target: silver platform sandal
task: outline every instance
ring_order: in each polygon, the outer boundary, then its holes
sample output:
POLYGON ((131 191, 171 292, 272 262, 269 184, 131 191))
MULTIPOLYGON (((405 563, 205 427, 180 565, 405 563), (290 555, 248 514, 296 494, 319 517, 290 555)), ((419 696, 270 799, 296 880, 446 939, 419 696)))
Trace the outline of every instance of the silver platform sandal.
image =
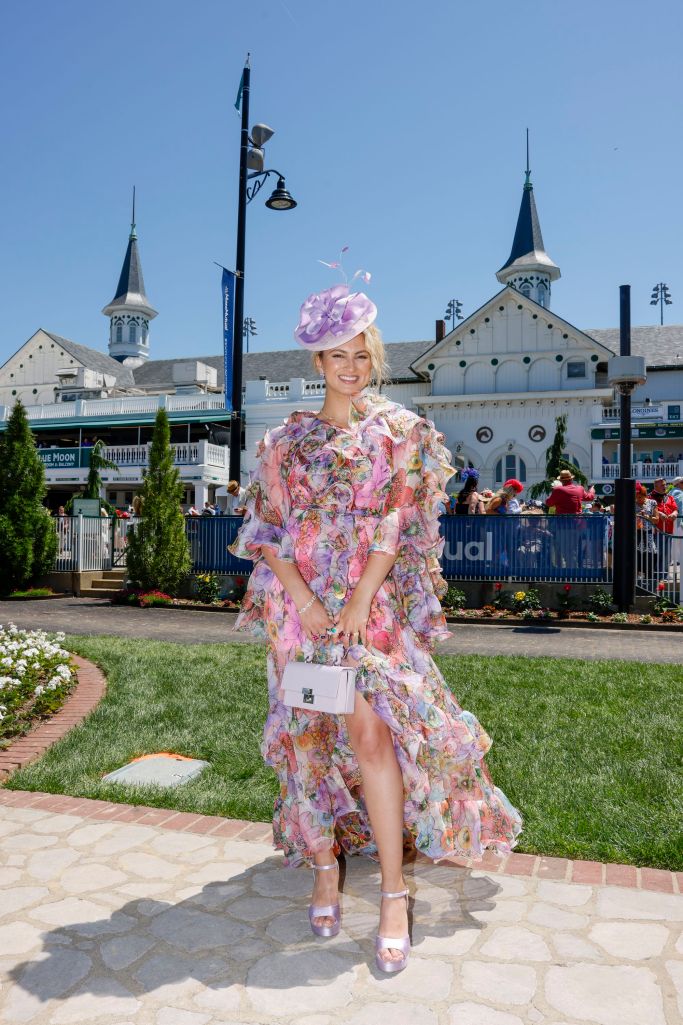
MULTIPOLYGON (((410 935, 400 938, 393 938, 377 935, 375 943, 375 959, 378 970, 388 974, 398 973, 406 968, 408 962, 411 946, 410 935), (400 950, 403 955, 402 959, 395 961, 386 961, 380 955, 382 950, 388 949, 400 950)), ((409 891, 407 887, 403 891, 393 892, 380 891, 382 898, 390 899, 397 898, 408 898, 409 891)))
MULTIPOLYGON (((336 936, 339 933, 341 925, 341 920, 340 903, 326 906, 309 905, 308 912, 311 929, 314 935, 327 938, 336 936), (332 926, 314 924, 313 919, 320 917, 331 917, 335 920, 332 926)), ((314 871, 325 871, 335 869, 339 870, 339 863, 336 861, 329 865, 321 866, 313 864, 312 867, 314 871)))

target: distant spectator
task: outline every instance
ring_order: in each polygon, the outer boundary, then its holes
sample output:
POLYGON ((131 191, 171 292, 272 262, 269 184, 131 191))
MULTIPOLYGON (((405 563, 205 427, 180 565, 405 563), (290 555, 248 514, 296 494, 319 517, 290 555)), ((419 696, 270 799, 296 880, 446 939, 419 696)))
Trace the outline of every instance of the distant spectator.
POLYGON ((678 514, 676 524, 678 528, 677 533, 683 534, 683 476, 677 476, 672 482, 670 496, 676 503, 678 514))
POLYGON ((455 514, 460 515, 484 515, 484 504, 481 495, 478 493, 477 486, 479 478, 479 472, 475 467, 470 466, 462 472, 461 478, 464 482, 464 486, 457 495, 454 507, 455 514))
POLYGON ((654 482, 649 497, 655 501, 660 518, 658 524, 659 529, 668 534, 674 534, 674 524, 679 514, 676 500, 671 494, 667 493, 665 478, 657 478, 654 482))
POLYGON ((208 500, 206 500, 201 515, 207 517, 211 517, 215 515, 215 511, 214 508, 208 500))
POLYGON ((192 517, 197 517, 201 515, 198 510, 194 504, 191 504, 188 509, 186 515, 192 517))
POLYGON ((490 500, 486 507, 486 515, 506 515, 513 511, 510 507, 510 501, 514 502, 513 507, 517 513, 521 508, 517 499, 517 495, 523 491, 523 485, 518 480, 511 478, 500 488, 490 500))
POLYGON ((573 473, 567 469, 562 469, 558 476, 558 481, 554 482, 550 495, 545 504, 549 512, 559 515, 574 515, 582 512, 582 502, 593 502, 596 493, 592 487, 587 490, 581 485, 575 482, 573 473))
POLYGON ((246 500, 247 496, 246 489, 240 485, 237 480, 230 480, 226 489, 231 500, 231 506, 228 507, 230 514, 235 515, 243 515, 246 511, 246 500))

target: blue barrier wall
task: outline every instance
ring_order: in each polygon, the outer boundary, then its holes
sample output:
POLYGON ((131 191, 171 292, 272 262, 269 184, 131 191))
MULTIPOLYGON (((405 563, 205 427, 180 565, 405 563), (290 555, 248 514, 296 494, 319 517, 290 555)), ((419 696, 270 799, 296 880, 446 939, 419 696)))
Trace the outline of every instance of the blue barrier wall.
MULTIPOLYGON (((441 518, 441 530, 445 540, 442 564, 444 576, 449 579, 494 580, 505 578, 528 580, 561 580, 604 582, 609 579, 607 558, 608 538, 608 519, 605 515, 565 516, 450 516, 441 518)), ((188 518, 186 522, 187 535, 190 542, 193 570, 247 576, 251 571, 253 563, 232 557, 226 548, 235 538, 242 521, 241 517, 221 516, 188 518)))

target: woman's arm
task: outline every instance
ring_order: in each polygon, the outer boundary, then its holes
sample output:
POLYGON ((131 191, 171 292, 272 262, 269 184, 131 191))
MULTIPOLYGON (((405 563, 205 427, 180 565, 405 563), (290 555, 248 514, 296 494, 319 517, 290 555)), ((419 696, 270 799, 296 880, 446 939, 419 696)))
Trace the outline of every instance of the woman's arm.
POLYGON ((494 496, 489 502, 486 508, 486 514, 489 515, 495 513, 498 508, 501 504, 502 500, 500 496, 494 496))
MULTIPOLYGON (((295 563, 282 560, 276 556, 273 549, 264 544, 262 551, 263 558, 289 595, 298 611, 305 607, 310 601, 314 594, 303 578, 295 563)), ((313 639, 323 634, 334 625, 334 621, 328 613, 320 600, 315 596, 315 601, 304 611, 299 613, 302 629, 308 638, 313 639)))

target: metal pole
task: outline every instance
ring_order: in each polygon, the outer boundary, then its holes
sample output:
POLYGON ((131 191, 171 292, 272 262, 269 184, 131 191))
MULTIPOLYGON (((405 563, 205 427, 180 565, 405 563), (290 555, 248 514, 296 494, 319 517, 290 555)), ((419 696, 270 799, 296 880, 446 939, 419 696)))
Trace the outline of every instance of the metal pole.
MULTIPOLYGON (((613 553, 614 565, 613 595, 620 612, 628 612, 634 604, 636 564, 635 554, 636 538, 635 483, 632 477, 631 413, 631 395, 621 393, 620 398, 620 476, 615 485, 615 509, 613 553)), ((620 288, 620 356, 631 356, 631 327, 630 286, 623 284, 620 288)))
MULTIPOLYGON (((230 424, 230 462, 229 469, 230 477, 240 482, 241 478, 242 391, 242 368, 244 305, 246 216, 247 200, 247 160, 249 141, 248 125, 249 120, 250 70, 248 63, 244 68, 242 82, 242 106, 238 200, 235 302, 233 332, 232 373, 232 389, 231 393, 232 409, 230 424)), ((229 382, 225 382, 226 390, 229 382)))
POLYGON ((659 286, 660 294, 660 326, 663 326, 663 321, 664 299, 664 286, 662 282, 659 286))

